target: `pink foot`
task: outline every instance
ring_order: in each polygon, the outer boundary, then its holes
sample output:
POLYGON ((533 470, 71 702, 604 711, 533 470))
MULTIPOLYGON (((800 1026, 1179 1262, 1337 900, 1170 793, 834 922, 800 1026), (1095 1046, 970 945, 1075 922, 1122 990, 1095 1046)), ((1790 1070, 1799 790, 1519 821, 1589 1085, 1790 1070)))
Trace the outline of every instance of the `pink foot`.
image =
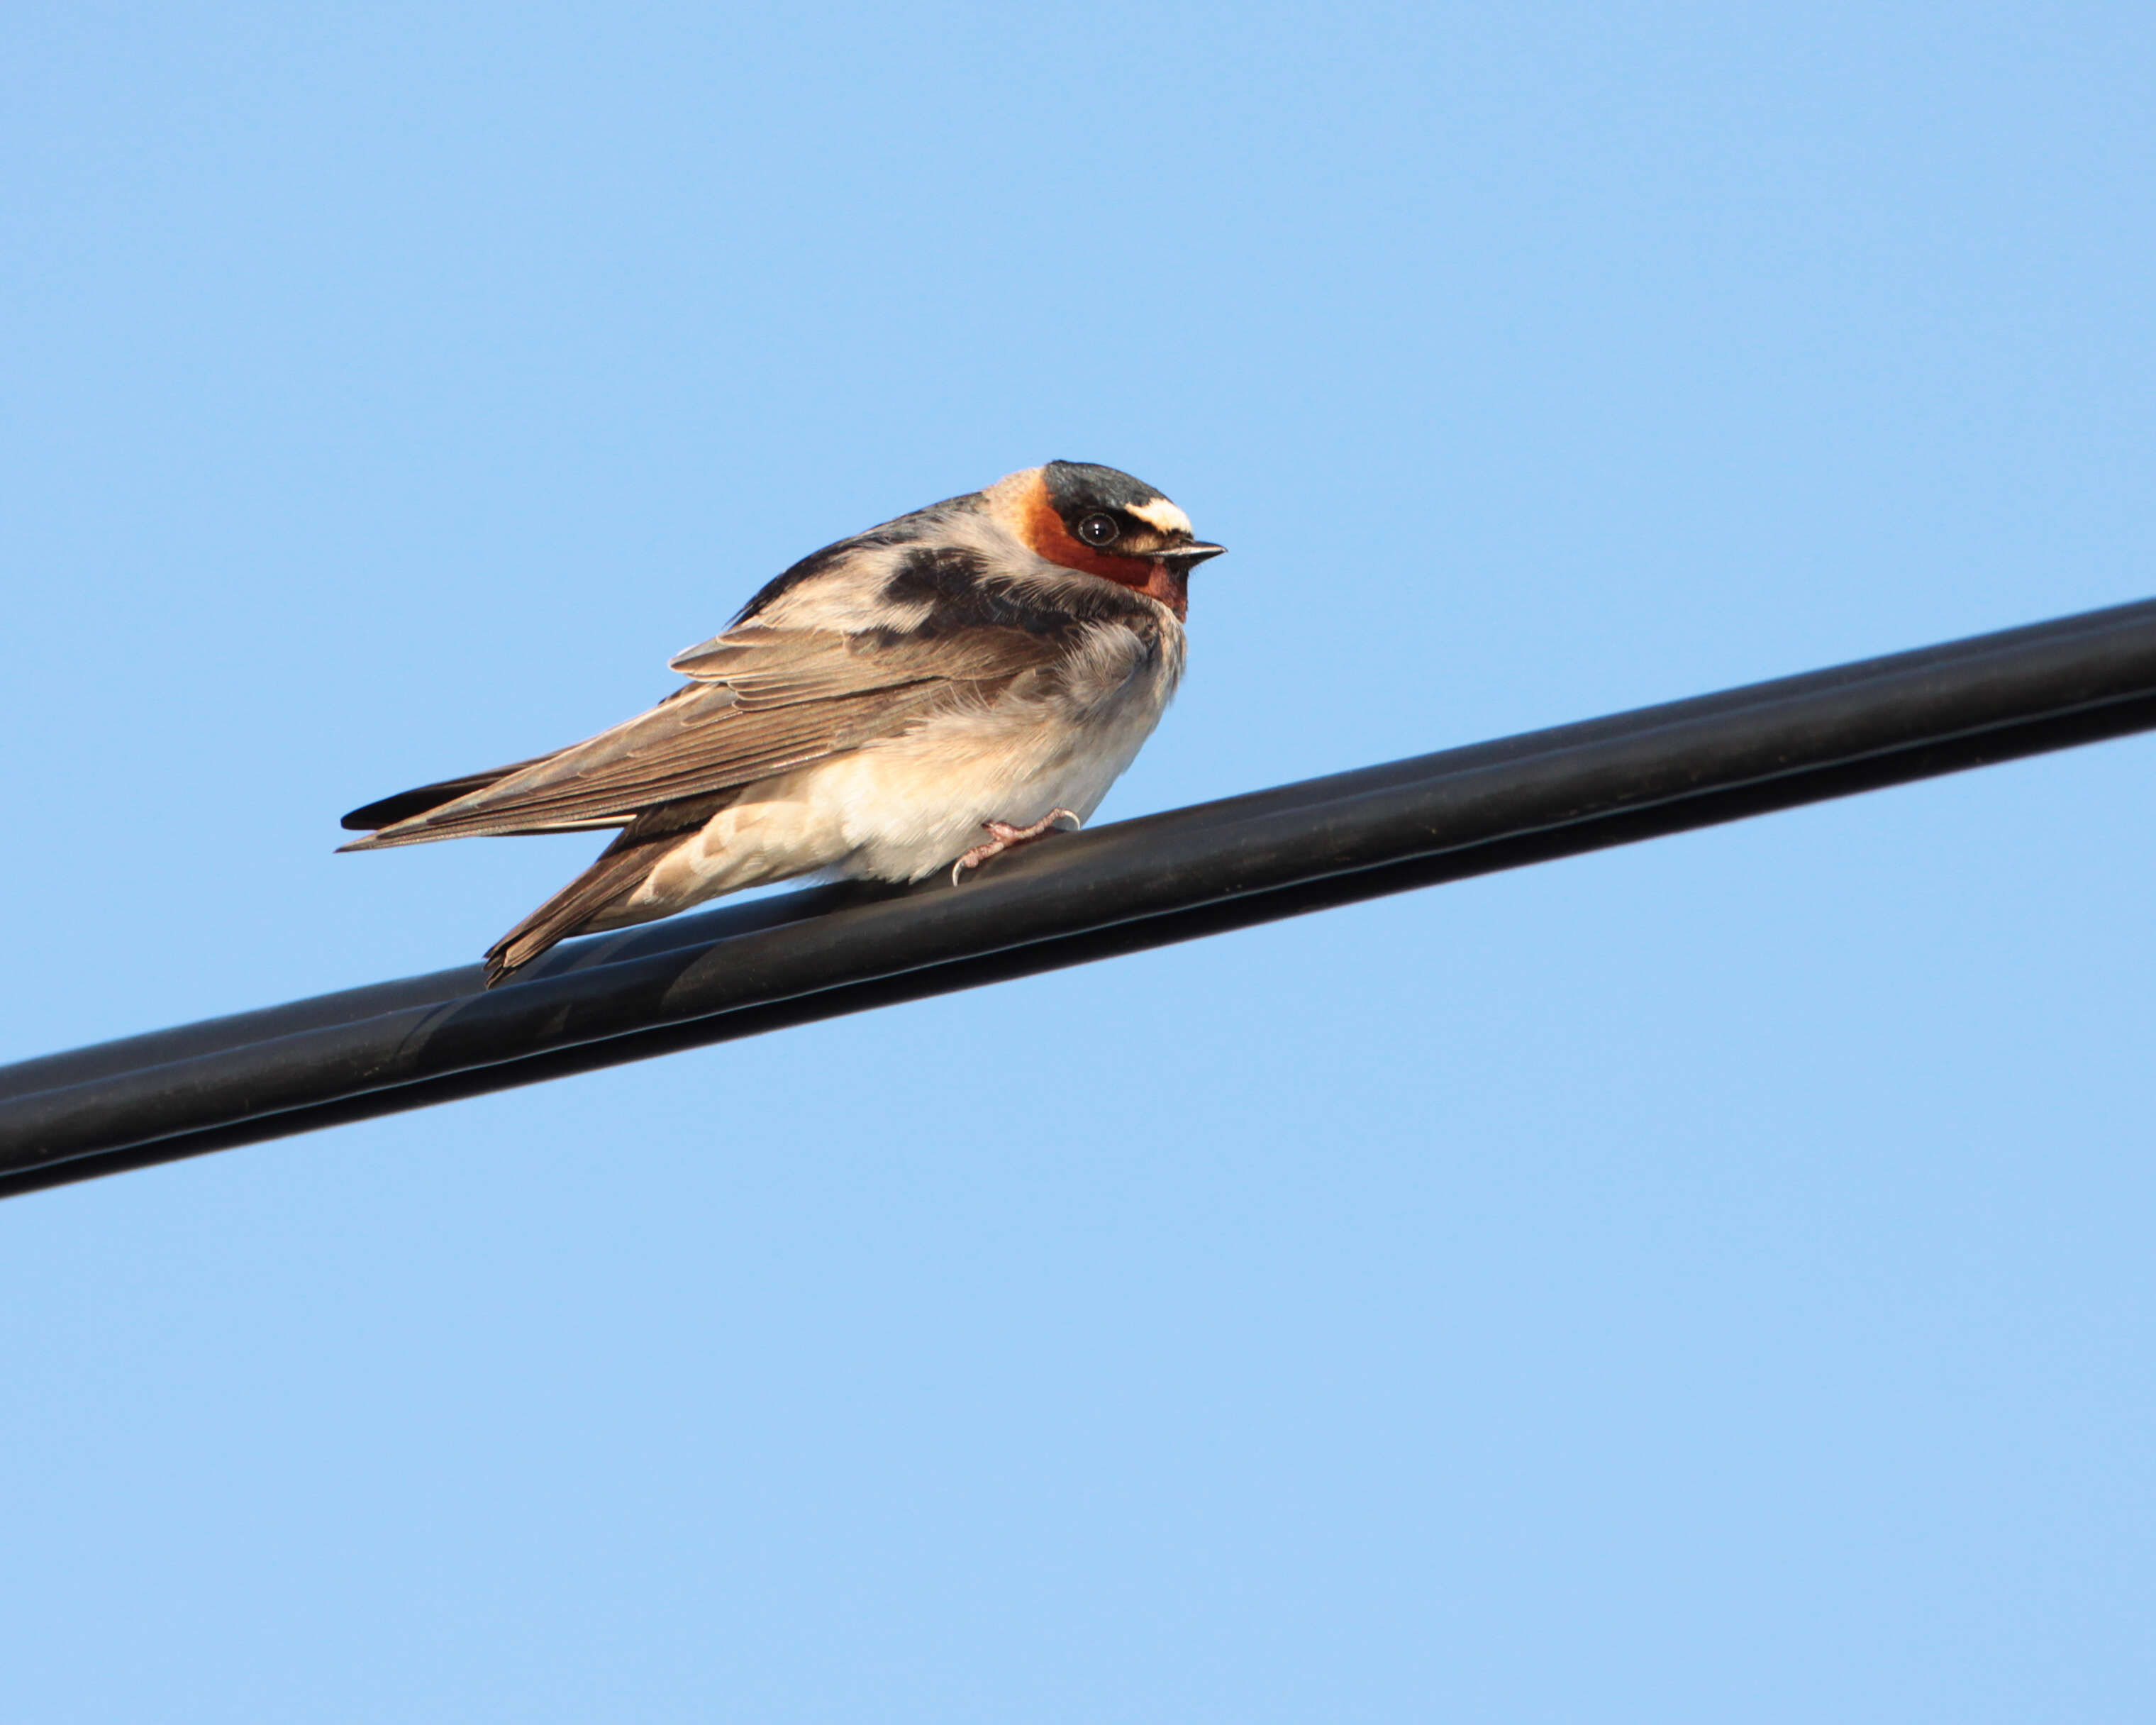
POLYGON ((1055 829, 1058 820, 1067 820, 1074 831, 1083 826, 1081 818, 1068 809, 1056 808, 1038 822, 1022 828, 993 820, 982 824, 992 835, 992 841, 969 849, 954 865, 952 872, 952 885, 957 885, 964 874, 995 855, 1040 838, 1055 829))

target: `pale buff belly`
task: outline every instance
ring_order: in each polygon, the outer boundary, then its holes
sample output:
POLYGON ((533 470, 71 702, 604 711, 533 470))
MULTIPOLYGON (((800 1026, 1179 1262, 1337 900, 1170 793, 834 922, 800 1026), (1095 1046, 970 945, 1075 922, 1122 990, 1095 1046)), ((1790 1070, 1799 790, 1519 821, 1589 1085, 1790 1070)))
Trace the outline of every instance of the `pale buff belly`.
POLYGON ((820 871, 845 878, 911 880, 947 866, 983 839, 986 821, 1031 824, 1060 806, 1087 819, 1157 725, 1167 693, 1142 686, 1083 725, 1039 709, 1022 714, 995 711, 942 717, 910 736, 879 742, 759 785, 666 856, 624 907, 660 916, 723 893, 820 871))

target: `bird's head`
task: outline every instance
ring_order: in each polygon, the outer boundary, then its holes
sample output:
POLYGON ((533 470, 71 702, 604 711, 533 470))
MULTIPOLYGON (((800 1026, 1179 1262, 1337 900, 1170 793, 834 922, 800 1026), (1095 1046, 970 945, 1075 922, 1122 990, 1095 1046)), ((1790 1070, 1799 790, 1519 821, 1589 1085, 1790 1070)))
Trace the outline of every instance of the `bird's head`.
POLYGON ((989 490, 990 506, 1036 554, 1047 561, 1132 588, 1169 605, 1179 619, 1187 612, 1187 578, 1192 568, 1226 548, 1197 540, 1185 512, 1156 490, 1125 472, 1101 465, 1058 460, 1010 475, 989 490))

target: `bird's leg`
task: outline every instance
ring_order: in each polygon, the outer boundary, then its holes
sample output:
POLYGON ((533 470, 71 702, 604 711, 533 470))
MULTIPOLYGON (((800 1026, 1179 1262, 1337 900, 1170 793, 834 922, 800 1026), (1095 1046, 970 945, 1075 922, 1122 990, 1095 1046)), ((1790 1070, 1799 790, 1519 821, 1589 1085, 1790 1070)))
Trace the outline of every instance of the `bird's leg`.
POLYGON ((1082 826, 1082 819, 1071 810, 1058 807, 1036 823, 1022 828, 992 819, 982 824, 993 835, 990 841, 969 849, 952 866, 952 884, 957 885, 964 873, 994 855, 1039 838, 1055 829, 1059 820, 1067 820, 1074 832, 1082 826))

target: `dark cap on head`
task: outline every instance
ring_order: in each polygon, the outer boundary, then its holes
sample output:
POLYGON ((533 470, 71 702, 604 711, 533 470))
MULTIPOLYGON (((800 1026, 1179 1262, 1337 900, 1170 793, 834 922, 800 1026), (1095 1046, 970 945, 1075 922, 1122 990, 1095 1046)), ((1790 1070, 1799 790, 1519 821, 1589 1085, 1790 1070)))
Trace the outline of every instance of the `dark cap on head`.
POLYGON ((1055 460, 1043 467, 1043 480, 1058 512, 1070 519, 1089 509, 1130 509, 1163 500, 1163 494, 1127 473, 1100 465, 1055 460))

